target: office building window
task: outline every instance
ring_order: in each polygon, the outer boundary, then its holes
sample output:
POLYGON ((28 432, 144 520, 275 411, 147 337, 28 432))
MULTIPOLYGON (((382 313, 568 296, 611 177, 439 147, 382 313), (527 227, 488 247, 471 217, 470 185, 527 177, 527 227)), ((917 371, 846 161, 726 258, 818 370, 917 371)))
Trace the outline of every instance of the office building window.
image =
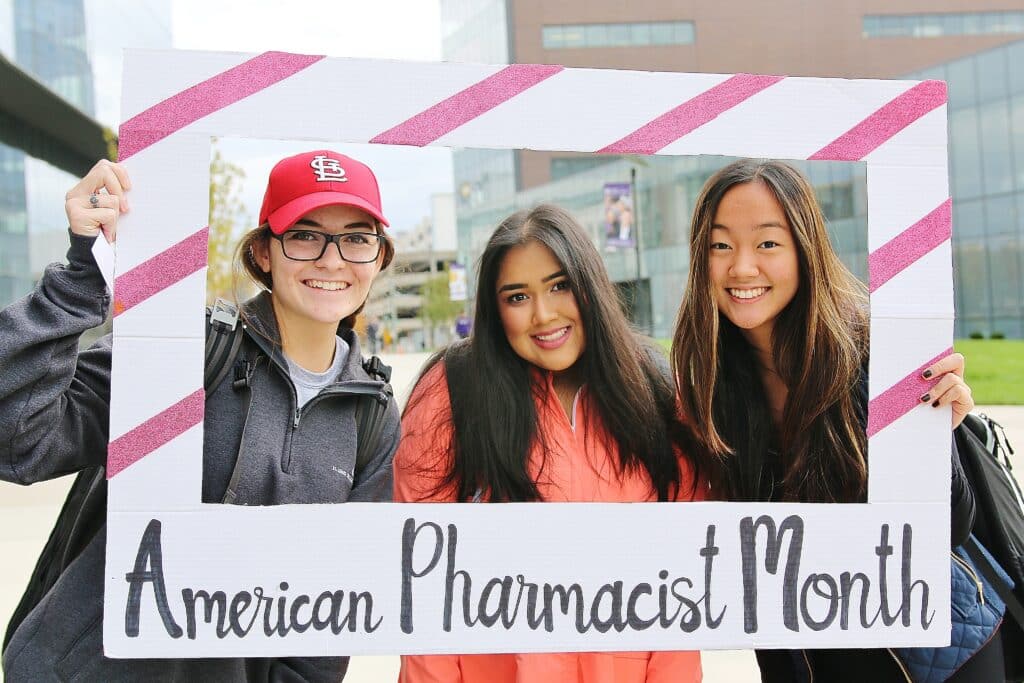
POLYGON ((991 11, 968 13, 935 13, 904 15, 867 15, 862 18, 862 36, 868 38, 903 37, 923 38, 958 35, 1024 34, 1024 11, 991 11))
POLYGON ((690 21, 609 23, 568 25, 550 25, 542 27, 542 41, 544 49, 551 49, 677 45, 693 44, 695 40, 695 30, 694 23, 690 21))

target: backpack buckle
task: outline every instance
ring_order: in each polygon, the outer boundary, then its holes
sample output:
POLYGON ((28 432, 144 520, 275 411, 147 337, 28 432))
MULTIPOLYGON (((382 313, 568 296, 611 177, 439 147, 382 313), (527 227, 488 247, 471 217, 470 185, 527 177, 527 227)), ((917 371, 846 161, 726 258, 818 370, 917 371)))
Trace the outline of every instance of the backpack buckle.
POLYGON ((234 366, 234 375, 232 383, 233 388, 237 390, 248 388, 250 385, 250 380, 255 363, 250 361, 240 360, 234 366))
POLYGON ((373 356, 368 360, 363 365, 365 371, 372 376, 380 378, 386 383, 390 382, 392 372, 392 368, 384 364, 379 357, 373 356))
POLYGON ((237 325, 238 319, 238 310, 233 304, 218 297, 211 308, 210 322, 211 326, 221 327, 226 331, 234 331, 237 325))

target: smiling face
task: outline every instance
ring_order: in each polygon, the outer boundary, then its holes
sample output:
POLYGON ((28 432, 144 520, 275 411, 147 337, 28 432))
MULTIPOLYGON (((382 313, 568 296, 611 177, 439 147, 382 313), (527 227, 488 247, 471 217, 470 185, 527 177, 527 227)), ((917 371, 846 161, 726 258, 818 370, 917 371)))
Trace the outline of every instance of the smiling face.
POLYGON ((500 317, 508 342, 517 355, 539 368, 553 372, 561 372, 572 367, 585 351, 585 334, 576 300, 562 266, 548 247, 535 240, 523 245, 510 248, 505 254, 498 273, 496 292, 500 317))
POLYGON ((799 266, 797 244, 782 206, 764 183, 755 181, 735 185, 723 195, 714 217, 710 237, 709 270, 714 299, 721 314, 742 330, 747 339, 756 347, 764 351, 771 350, 771 337, 775 320, 796 295, 799 283, 799 266))
MULTIPOLYGON (((344 318, 356 311, 366 299, 373 280, 381 268, 381 259, 368 263, 350 263, 343 260, 336 244, 329 244, 324 254, 317 261, 298 261, 287 258, 278 239, 271 238, 260 243, 254 250, 254 258, 261 269, 271 274, 273 284, 271 294, 278 323, 283 335, 319 326, 336 326, 344 318)), ((307 213, 294 224, 291 229, 307 228, 331 234, 359 232, 368 233, 376 232, 374 219, 364 211, 351 206, 335 205, 317 208, 307 213)))

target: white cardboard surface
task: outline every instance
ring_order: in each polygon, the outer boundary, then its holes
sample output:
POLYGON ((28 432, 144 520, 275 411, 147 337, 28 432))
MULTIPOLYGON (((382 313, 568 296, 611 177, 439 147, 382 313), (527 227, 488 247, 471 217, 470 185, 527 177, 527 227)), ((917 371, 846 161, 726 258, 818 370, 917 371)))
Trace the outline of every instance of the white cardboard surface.
POLYGON ((113 292, 114 282, 114 274, 115 258, 114 247, 105 239, 98 239, 93 242, 92 253, 95 261, 103 277, 109 292, 113 292))
MULTIPOLYGON (((365 504, 247 508, 199 504, 202 463, 201 427, 187 430, 110 480, 104 632, 105 653, 114 657, 171 657, 783 647, 942 645, 949 639, 948 474, 948 412, 916 409, 870 439, 871 501, 866 505, 666 504, 429 505, 365 504), (550 629, 529 627, 529 611, 467 626, 461 619, 462 578, 453 579, 453 626, 444 629, 445 583, 449 549, 456 568, 472 576, 469 603, 475 613, 495 614, 504 576, 511 587, 579 584, 585 607, 580 626, 556 609, 550 629), (344 591, 343 615, 353 591, 373 600, 371 627, 273 630, 280 613, 301 626, 312 618, 312 606, 325 591, 344 591), (764 569, 765 530, 744 545, 741 529, 764 516, 804 529, 799 554, 786 535, 778 575, 764 569), (852 602, 844 624, 840 599, 829 599, 845 575, 871 586, 864 599, 868 615, 886 613, 866 627, 852 602), (424 525, 406 560, 413 629, 402 630, 404 533, 407 524, 424 525), (667 614, 690 598, 699 604, 648 626, 664 587, 667 614), (166 589, 170 618, 182 631, 164 625, 154 597, 157 584, 166 589), (632 594, 635 619, 602 632, 595 625, 628 612, 632 594), (202 590, 190 635, 185 598, 202 590), (713 526, 716 551, 709 560, 699 554, 713 526), (745 606, 759 616, 756 630, 744 621, 745 606), (754 555, 744 584, 743 547, 754 555), (877 590, 885 581, 890 601, 884 610, 877 590), (683 612, 694 618, 692 631, 678 627, 683 612), (226 630, 217 631, 221 594, 226 630), (137 606, 138 632, 126 627, 137 606), (152 573, 158 545, 162 576, 152 573), (450 542, 449 524, 459 533, 457 547, 450 542), (879 545, 888 564, 880 573, 879 545), (230 629, 232 603, 238 630, 230 629), (480 593, 493 577, 488 599, 480 593), (204 617, 210 599, 212 624, 204 617)), ((273 86, 202 118, 125 160, 133 179, 132 210, 118 225, 118 274, 145 262, 205 226, 210 135, 364 142, 501 69, 494 66, 325 59, 273 86), (370 108, 342 102, 355 90, 370 108)), ((448 133, 435 144, 591 151, 621 139, 646 122, 727 77, 707 74, 661 74, 569 69, 448 133), (628 86, 635 107, 601 107, 601 115, 582 116, 573 102, 606 102, 611 86, 628 86)), ((769 88, 665 148, 662 153, 708 153, 806 158, 914 83, 791 78, 769 88)), ((203 289, 201 270, 116 317, 111 436, 128 432, 201 386, 203 289)), ((872 306, 871 396, 879 395, 951 342, 953 308, 948 244, 912 265, 880 290, 872 306)), ((948 198, 944 113, 923 117, 868 155, 869 243, 875 249, 907 226, 908 215, 948 198)), ((130 50, 125 59, 124 110, 132 116, 192 85, 245 61, 252 55, 130 50)))
MULTIPOLYGON (((948 564, 927 561, 929 537, 942 531, 931 520, 947 518, 945 505, 814 506, 686 503, 682 504, 557 504, 490 505, 366 504, 248 509, 228 508, 211 518, 207 511, 121 514, 107 531, 136 541, 109 552, 110 585, 123 595, 104 621, 108 656, 132 656, 159 651, 163 656, 238 656, 256 653, 357 654, 523 651, 695 649, 713 647, 786 647, 811 643, 818 647, 855 647, 884 641, 890 644, 939 644, 948 639, 948 613, 941 585, 948 583, 948 564), (146 528, 155 540, 153 520, 159 519, 159 547, 169 618, 165 623, 153 598, 153 582, 139 583, 137 609, 125 609, 124 572, 134 569, 146 528), (352 594, 366 594, 357 605, 358 618, 335 634, 329 624, 296 631, 310 622, 320 595, 342 590, 341 619, 351 614, 352 594), (776 525, 773 543, 781 554, 774 572, 766 561, 770 524, 776 525), (137 617, 140 635, 130 641, 123 637, 126 613, 137 617), (839 598, 840 586, 857 576, 850 599, 839 598), (206 598, 190 603, 201 590, 211 597, 212 618, 205 618, 206 598), (556 585, 574 595, 566 615, 556 585), (230 604, 247 605, 232 621, 230 604), (884 569, 875 549, 883 546, 884 569), (859 618, 862 601, 868 619, 859 618)), ((321 622, 329 622, 330 599, 320 601, 321 622)))

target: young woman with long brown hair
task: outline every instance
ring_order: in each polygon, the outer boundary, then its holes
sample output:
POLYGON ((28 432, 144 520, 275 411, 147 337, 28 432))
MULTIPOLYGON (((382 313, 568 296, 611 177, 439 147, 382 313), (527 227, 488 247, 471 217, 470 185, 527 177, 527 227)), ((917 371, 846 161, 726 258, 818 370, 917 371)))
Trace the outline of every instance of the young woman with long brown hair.
MULTIPOLYGON (((472 336, 430 359, 403 414, 403 438, 395 459, 395 500, 413 502, 635 502, 689 500, 699 494, 694 468, 678 446, 689 443, 688 430, 680 423, 668 368, 659 366, 660 352, 648 346, 630 328, 615 289, 590 238, 569 213, 555 206, 543 205, 507 217, 490 238, 481 259, 472 336)), ((570 683, 690 683, 702 679, 698 652, 608 652, 594 653, 403 656, 402 683, 523 683, 542 680, 570 683)))
MULTIPOLYGON (((782 162, 744 159, 728 165, 709 178, 697 200, 690 233, 690 273, 673 340, 672 359, 681 406, 703 451, 711 456, 706 470, 712 498, 722 500, 811 502, 864 502, 867 495, 867 417, 868 299, 866 289, 841 262, 831 246, 823 216, 810 184, 798 170, 782 162)), ((764 681, 907 681, 907 669, 895 654, 884 650, 759 651, 758 659, 764 681)), ((952 406, 954 428, 974 406, 969 387, 963 381, 964 358, 954 353, 926 369, 924 377, 938 380, 921 401, 935 407, 952 406)), ((973 519, 973 497, 953 452, 952 540, 955 547, 968 537, 973 519)), ((999 638, 993 638, 949 680, 968 681, 991 680, 1003 670, 999 638)))

